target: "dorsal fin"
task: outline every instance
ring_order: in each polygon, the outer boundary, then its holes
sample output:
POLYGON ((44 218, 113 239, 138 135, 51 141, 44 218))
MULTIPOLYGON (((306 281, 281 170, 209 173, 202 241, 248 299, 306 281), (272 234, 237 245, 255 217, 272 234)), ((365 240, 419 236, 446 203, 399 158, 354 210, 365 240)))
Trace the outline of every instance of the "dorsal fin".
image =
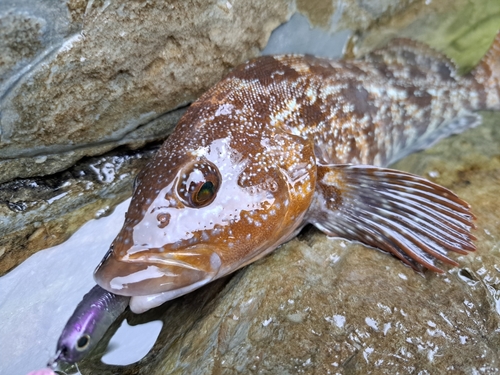
POLYGON ((449 58, 445 55, 424 43, 406 38, 399 38, 391 40, 386 46, 375 50, 363 57, 362 60, 375 63, 381 62, 388 67, 396 67, 404 66, 412 76, 417 78, 426 76, 431 73, 437 75, 440 80, 455 80, 458 76, 458 72, 456 64, 449 58))
POLYGON ((483 85, 488 95, 487 104, 488 109, 495 110, 500 110, 500 30, 496 36, 491 47, 474 70, 471 73, 479 83, 483 85))

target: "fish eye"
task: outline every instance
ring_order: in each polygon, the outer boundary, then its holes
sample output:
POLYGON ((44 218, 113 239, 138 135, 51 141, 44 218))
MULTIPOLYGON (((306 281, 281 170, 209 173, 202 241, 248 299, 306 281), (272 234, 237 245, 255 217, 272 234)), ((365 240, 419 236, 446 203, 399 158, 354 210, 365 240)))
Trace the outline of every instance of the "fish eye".
POLYGON ((178 186, 178 193, 186 205, 194 208, 198 208, 206 206, 212 202, 215 198, 219 187, 221 178, 218 170, 216 166, 207 161, 192 164, 188 169, 184 170, 178 186))
POLYGON ((202 184, 198 184, 195 190, 191 196, 192 203, 199 206, 204 205, 208 202, 212 201, 215 195, 215 189, 214 185, 211 181, 207 181, 202 184))
POLYGON ((85 334, 78 338, 76 345, 76 349, 79 351, 83 351, 89 346, 90 342, 90 336, 87 334, 85 334))

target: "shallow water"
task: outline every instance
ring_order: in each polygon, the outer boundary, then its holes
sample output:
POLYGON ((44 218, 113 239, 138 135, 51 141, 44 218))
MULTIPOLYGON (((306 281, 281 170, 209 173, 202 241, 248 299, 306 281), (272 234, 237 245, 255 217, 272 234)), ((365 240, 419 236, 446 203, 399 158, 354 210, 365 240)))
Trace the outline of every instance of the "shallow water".
MULTIPOLYGON (((110 216, 88 222, 81 228, 65 243, 39 252, 28 259, 10 273, 0 279, 0 342, 0 374, 23 374, 45 366, 50 357, 54 355, 57 340, 67 320, 84 294, 95 285, 92 275, 94 269, 106 251, 103 244, 110 244, 123 224, 124 214, 129 204, 128 200, 118 205, 110 216)), ((131 327, 124 323, 122 328, 117 331, 110 343, 111 350, 103 358, 106 363, 123 365, 135 362, 147 353, 156 339, 161 328, 161 323, 155 322, 138 327, 131 327)))

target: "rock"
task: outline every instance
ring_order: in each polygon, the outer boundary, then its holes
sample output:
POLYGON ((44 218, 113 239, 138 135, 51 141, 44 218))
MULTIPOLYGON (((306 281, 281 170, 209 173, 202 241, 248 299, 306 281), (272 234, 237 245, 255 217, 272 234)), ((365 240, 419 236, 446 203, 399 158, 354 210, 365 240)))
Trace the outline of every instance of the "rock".
POLYGON ((77 158, 101 153, 123 143, 118 142, 141 126, 176 108, 192 101, 205 91, 232 67, 256 55, 264 46, 272 30, 290 16, 288 2, 284 0, 270 4, 264 1, 240 2, 218 1, 162 3, 140 2, 84 2, 71 0, 67 2, 66 12, 44 13, 45 5, 20 6, 2 5, 9 11, 1 17, 0 31, 4 31, 7 54, 3 58, 3 77, 0 126, 0 182, 19 177, 28 177, 54 173, 70 166, 77 158), (41 44, 42 36, 52 28, 59 29, 63 35, 41 44), (57 163, 53 154, 64 156, 57 163))
POLYGON ((105 156, 85 159, 70 169, 45 179, 37 178, 18 180, 2 184, 0 188, 0 229, 4 234, 0 239, 0 275, 4 274, 40 249, 51 247, 65 240, 84 223, 91 219, 106 215, 113 211, 114 206, 129 196, 132 189, 132 182, 135 176, 151 157, 158 148, 154 147, 133 153, 116 151, 105 156))
MULTIPOLYGON (((394 8, 389 17, 385 13, 378 18, 378 22, 372 22, 369 27, 360 30, 352 40, 345 54, 352 57, 363 55, 377 47, 384 45, 393 38, 409 38, 421 41, 440 51, 442 51, 456 63, 462 72, 466 72, 473 68, 488 49, 500 24, 500 2, 488 0, 478 0, 474 1, 462 0, 434 0, 430 1, 412 1, 406 2, 407 6, 402 7, 388 1, 382 1, 389 9, 394 8)), ((354 15, 341 18, 339 27, 351 28, 351 25, 359 23, 354 15)), ((368 10, 370 5, 377 2, 363 1, 361 8, 368 10)))
MULTIPOLYGON (((116 205, 130 196, 134 178, 156 152, 158 144, 135 150, 124 149, 108 152, 105 156, 85 158, 72 167, 62 172, 42 178, 36 177, 16 180, 0 184, 0 234, 0 276, 4 274, 37 251, 63 242, 82 225, 89 220, 111 212, 116 205)), ((155 126, 143 126, 133 135, 137 138, 155 133, 157 129, 172 129, 185 110, 178 110, 161 117, 153 122, 155 126)))

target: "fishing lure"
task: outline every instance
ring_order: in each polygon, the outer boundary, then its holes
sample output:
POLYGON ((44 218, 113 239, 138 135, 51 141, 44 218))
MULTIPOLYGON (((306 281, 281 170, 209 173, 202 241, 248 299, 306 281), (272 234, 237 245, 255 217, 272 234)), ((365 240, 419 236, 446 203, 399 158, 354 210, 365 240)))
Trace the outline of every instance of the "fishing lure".
POLYGON ((60 362, 72 364, 77 362, 84 358, 97 344, 102 338, 111 325, 125 310, 129 303, 129 298, 109 292, 96 285, 85 295, 66 324, 58 341, 56 351, 54 358, 49 361, 48 367, 52 368, 60 362))

